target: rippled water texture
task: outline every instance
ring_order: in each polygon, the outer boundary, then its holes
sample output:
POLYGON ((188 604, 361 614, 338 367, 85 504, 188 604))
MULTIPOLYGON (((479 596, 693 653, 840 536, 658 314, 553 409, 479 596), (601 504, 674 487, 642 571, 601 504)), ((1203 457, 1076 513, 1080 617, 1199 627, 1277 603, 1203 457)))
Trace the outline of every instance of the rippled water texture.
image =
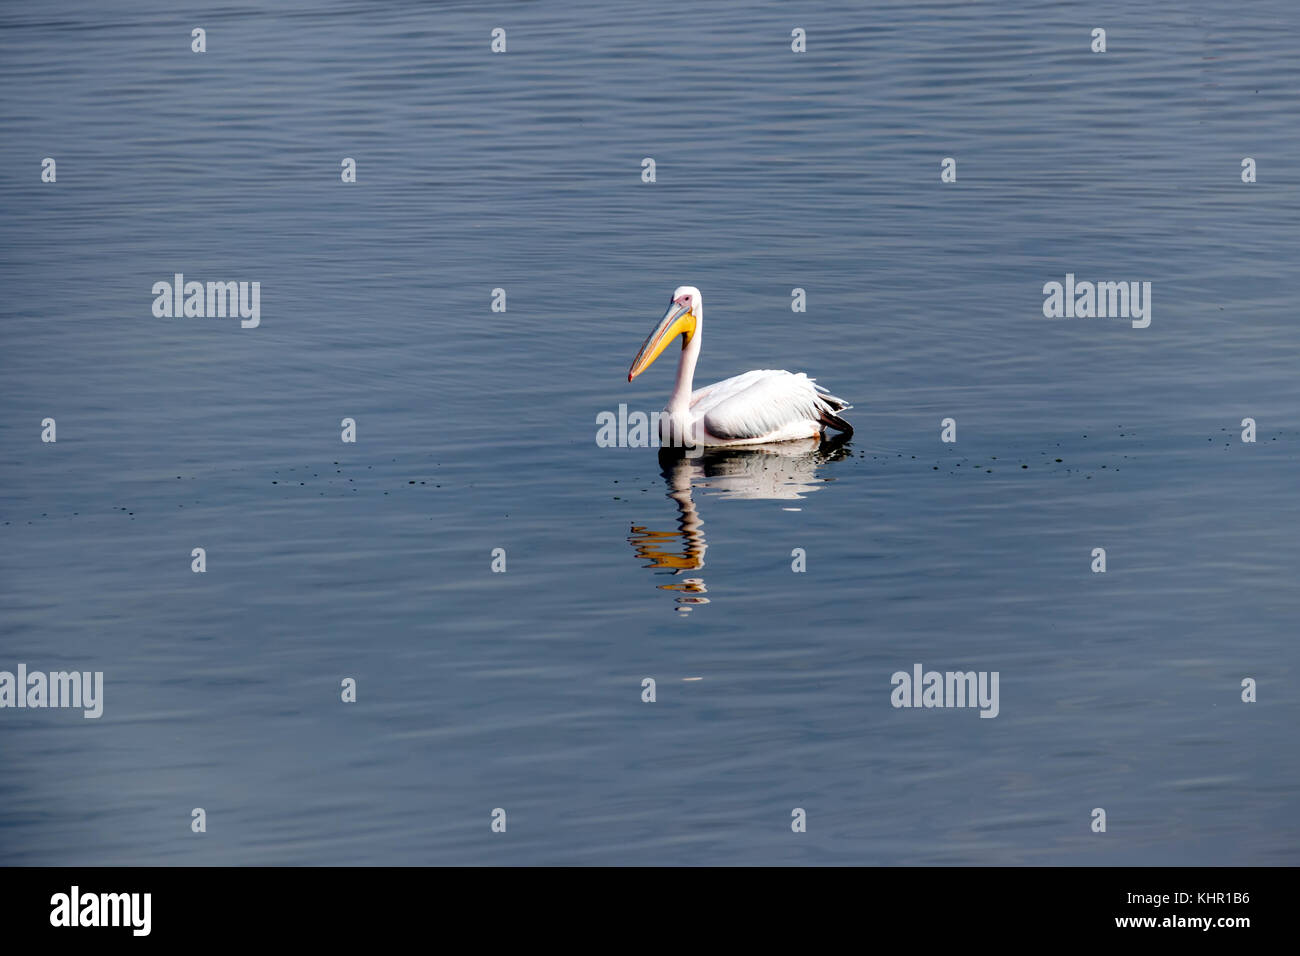
POLYGON ((196 14, 162 2, 7 4, 0 28, 0 668, 103 670, 105 712, 0 710, 0 862, 32 864, 902 864, 1294 864, 1299 862, 1297 425, 1298 9, 1290 0, 1252 3, 920 4, 224 4, 196 14), (848 443, 688 456, 596 444, 601 411, 660 409, 672 384, 670 356, 628 384, 628 363, 679 283, 701 287, 707 314, 698 384, 759 367, 805 371, 855 404, 848 443), (891 674, 914 666, 1000 673, 1000 713, 891 707, 891 674), (261 323, 153 317, 151 286, 173 277, 261 282, 261 323), (1043 318, 1043 283, 1078 279, 1152 282, 1152 322, 1043 318), (57 159, 57 183, 40 182, 41 158, 57 159), (340 182, 341 158, 356 158, 358 182, 340 182), (1107 53, 1089 52, 1093 27, 1107 29, 1107 53), (189 52, 194 26, 207 29, 207 53, 189 52), (957 183, 940 183, 942 158, 957 159, 957 183), (1258 183, 1241 182, 1241 158, 1257 160, 1258 183), (1242 678, 1258 681, 1258 703, 1240 701, 1242 678), (807 53, 791 53, 792 28, 807 29, 807 53), (207 573, 190 572, 192 548, 206 548, 207 573), (356 678, 357 703, 340 702, 342 678, 356 678), (192 808, 207 810, 207 833, 190 832, 192 808), (488 49, 496 26, 508 30, 505 55, 488 49), (790 832, 794 807, 807 810, 807 833, 790 832), (1090 572, 1095 547, 1107 549, 1107 573, 1090 572), (806 289, 807 312, 791 312, 791 289, 806 289), (57 443, 40 442, 44 418, 57 420, 57 443))

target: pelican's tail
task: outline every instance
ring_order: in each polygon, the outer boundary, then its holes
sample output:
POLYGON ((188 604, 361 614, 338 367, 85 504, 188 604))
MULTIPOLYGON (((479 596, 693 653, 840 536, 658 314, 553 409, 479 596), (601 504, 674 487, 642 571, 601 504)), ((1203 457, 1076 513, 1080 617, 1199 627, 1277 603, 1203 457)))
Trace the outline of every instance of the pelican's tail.
POLYGON ((847 436, 853 434, 853 429, 850 423, 836 413, 847 410, 851 410, 853 406, 844 400, 833 395, 828 390, 817 384, 817 391, 816 402, 819 413, 819 420, 822 425, 834 428, 847 436))

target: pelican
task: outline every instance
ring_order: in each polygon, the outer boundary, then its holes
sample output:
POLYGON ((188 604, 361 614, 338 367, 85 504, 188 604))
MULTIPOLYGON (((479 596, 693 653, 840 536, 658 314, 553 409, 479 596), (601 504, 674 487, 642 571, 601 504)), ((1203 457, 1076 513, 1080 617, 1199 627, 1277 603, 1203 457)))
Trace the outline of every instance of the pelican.
POLYGON ((693 391, 693 376, 701 348, 702 320, 702 297, 698 287, 681 286, 676 289, 667 312, 642 345, 628 372, 629 383, 648 368, 678 335, 683 336, 675 386, 659 423, 663 445, 691 444, 716 447, 761 444, 820 437, 828 426, 851 435, 851 425, 836 413, 853 407, 831 394, 804 374, 772 369, 753 370, 693 391))

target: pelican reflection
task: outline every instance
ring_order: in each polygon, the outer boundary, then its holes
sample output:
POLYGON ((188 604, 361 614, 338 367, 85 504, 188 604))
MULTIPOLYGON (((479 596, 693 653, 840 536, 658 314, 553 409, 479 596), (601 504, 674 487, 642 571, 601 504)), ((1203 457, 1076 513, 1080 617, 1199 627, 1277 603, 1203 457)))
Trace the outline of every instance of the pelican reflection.
POLYGON ((656 586, 663 590, 677 592, 676 603, 678 611, 689 612, 693 606, 709 603, 705 581, 697 572, 704 568, 707 542, 694 494, 698 488, 711 497, 777 500, 798 500, 822 487, 827 479, 817 477, 818 467, 846 456, 847 436, 839 436, 827 442, 814 438, 750 446, 700 449, 662 448, 659 453, 661 471, 668 490, 667 497, 675 502, 678 514, 676 530, 651 530, 649 526, 633 525, 628 540, 643 565, 672 579, 656 586))

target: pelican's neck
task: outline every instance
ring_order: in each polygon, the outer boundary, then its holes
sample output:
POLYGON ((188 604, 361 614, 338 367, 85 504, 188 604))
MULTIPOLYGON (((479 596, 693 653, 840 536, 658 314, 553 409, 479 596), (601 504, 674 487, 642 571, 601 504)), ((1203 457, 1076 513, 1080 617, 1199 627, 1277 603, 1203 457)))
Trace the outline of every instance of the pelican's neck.
POLYGON ((685 412, 689 410, 691 396, 693 389, 693 377, 700 350, 702 335, 702 315, 696 315, 696 332, 682 350, 678 366, 676 382, 667 408, 669 412, 685 412))

